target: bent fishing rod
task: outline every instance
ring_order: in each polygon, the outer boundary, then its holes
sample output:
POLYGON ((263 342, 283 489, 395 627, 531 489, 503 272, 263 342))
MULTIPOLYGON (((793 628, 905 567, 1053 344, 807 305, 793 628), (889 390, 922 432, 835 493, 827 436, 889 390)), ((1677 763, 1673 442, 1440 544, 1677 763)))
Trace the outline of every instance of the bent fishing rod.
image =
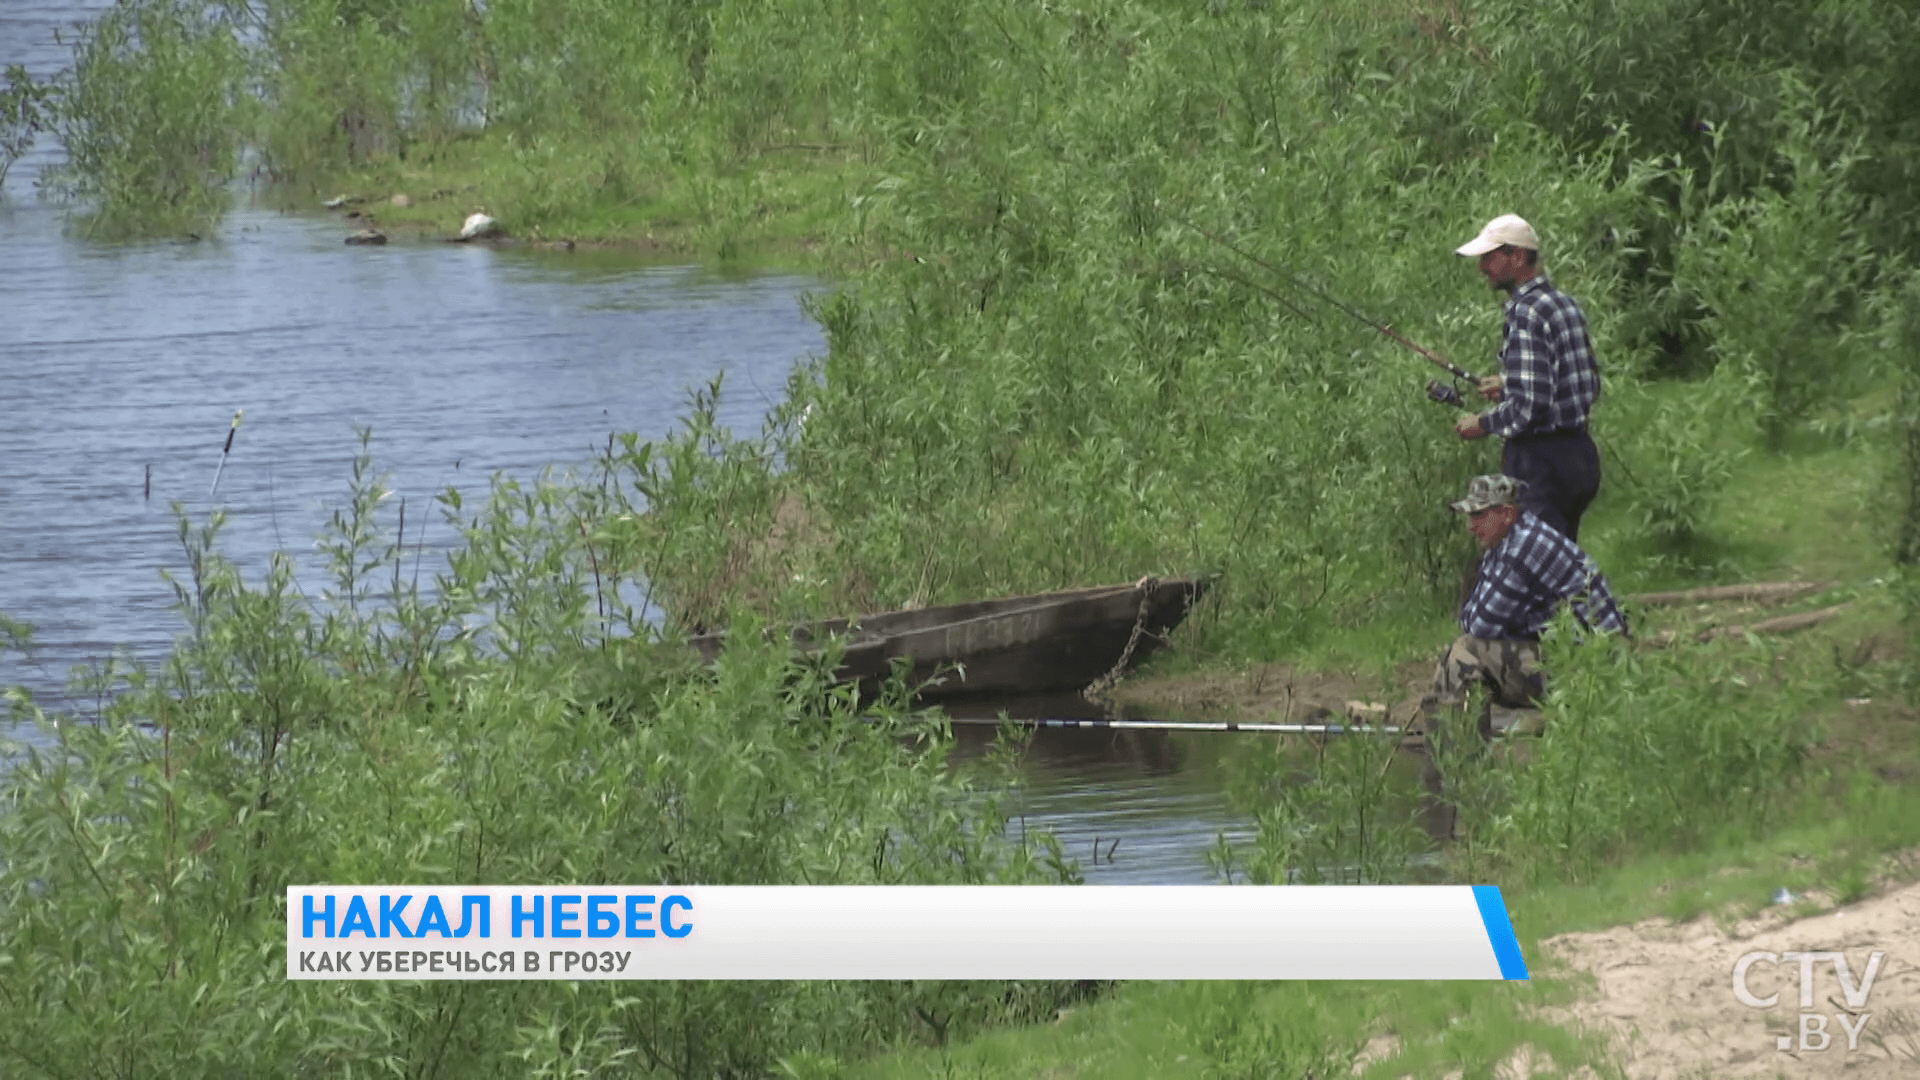
MULTIPOLYGON (((1252 254, 1233 242, 1206 229, 1181 215, 1169 212, 1169 216, 1193 231, 1275 276, 1286 280, 1333 308, 1414 352, 1458 379, 1478 384, 1478 377, 1441 355, 1410 340, 1387 324, 1371 318, 1356 308, 1342 301, 1305 277, 1252 254)), ((1464 409, 1469 408, 1456 388, 1436 379, 1427 384, 1426 391, 1429 398, 1440 403, 1464 409)), ((1207 271, 1216 275, 1256 289, 1277 300, 1296 313, 1305 315, 1298 306, 1274 290, 1235 275, 1219 271, 1207 271)))

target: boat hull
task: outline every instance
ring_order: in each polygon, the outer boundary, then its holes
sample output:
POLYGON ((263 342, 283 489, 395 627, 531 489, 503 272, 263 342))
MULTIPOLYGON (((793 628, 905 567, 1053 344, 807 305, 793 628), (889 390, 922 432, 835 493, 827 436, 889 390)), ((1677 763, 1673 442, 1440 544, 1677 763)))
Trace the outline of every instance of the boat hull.
MULTIPOLYGON (((920 687, 918 697, 931 700, 1083 689, 1117 669, 1127 669, 1165 646, 1166 638, 1205 591, 1205 580, 1194 578, 1148 579, 1138 583, 1049 593, 836 620, 793 628, 792 644, 809 652, 836 636, 845 643, 837 678, 874 688, 891 674, 897 660, 906 662, 910 684, 920 687)), ((724 632, 693 637, 689 642, 710 662, 724 649, 724 632)))

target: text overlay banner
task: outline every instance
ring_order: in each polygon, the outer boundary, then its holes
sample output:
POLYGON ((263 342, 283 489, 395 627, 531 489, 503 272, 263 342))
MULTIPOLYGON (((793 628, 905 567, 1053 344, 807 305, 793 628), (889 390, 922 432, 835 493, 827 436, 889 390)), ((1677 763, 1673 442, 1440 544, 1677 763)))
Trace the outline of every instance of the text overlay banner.
POLYGON ((311 979, 1526 979, 1526 970, 1498 890, 1489 886, 1283 886, 498 886, 386 886, 295 886, 288 890, 288 978, 311 979))

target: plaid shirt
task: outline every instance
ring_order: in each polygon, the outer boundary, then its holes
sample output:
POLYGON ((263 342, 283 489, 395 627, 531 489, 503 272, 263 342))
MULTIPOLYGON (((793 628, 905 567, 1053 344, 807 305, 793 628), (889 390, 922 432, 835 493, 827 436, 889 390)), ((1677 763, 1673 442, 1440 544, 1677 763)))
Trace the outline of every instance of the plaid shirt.
POLYGON ((1574 542, 1524 510, 1501 542, 1482 555, 1473 589, 1458 615, 1463 634, 1484 639, 1524 638, 1536 640, 1560 601, 1570 599, 1575 616, 1590 629, 1626 633, 1626 624, 1597 565, 1574 542))
POLYGON ((1501 403, 1481 416, 1481 426, 1487 433, 1504 437, 1541 434, 1584 427, 1600 391, 1600 375, 1583 313, 1574 299, 1554 287, 1544 273, 1518 287, 1505 306, 1505 326, 1500 361, 1504 377, 1501 403))

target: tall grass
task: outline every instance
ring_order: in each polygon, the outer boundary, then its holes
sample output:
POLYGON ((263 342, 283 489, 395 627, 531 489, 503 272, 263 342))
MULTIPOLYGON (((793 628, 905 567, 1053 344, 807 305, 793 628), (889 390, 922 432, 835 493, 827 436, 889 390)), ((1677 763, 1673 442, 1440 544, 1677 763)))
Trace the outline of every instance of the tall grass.
MULTIPOLYGON (((1044 849, 1007 841, 990 796, 944 770, 938 727, 893 707, 871 715, 747 631, 714 675, 692 672, 649 626, 649 603, 665 607, 674 632, 1214 568, 1226 573, 1183 641, 1209 656, 1269 660, 1375 620, 1444 614, 1464 545, 1438 500, 1498 461, 1419 397, 1421 364, 1289 281, 1302 278, 1480 372, 1493 368, 1501 299, 1451 249, 1491 215, 1516 210, 1542 231, 1547 270, 1587 308, 1609 385, 1594 420, 1610 464, 1597 516, 1619 514, 1653 555, 1700 559, 1709 504, 1750 442, 1775 453, 1884 364, 1867 334, 1898 345, 1895 461, 1916 475, 1909 265, 1916 252, 1915 12, 1897 0, 1735 5, 1720 0, 1378 5, 679 0, 636 8, 599 1, 275 0, 249 8, 190 0, 124 0, 82 36, 48 107, 71 164, 54 182, 112 230, 180 230, 218 217, 244 150, 287 185, 312 188, 348 168, 485 160, 485 201, 513 230, 640 205, 677 184, 707 251, 733 255, 769 203, 767 179, 791 153, 862 166, 827 220, 857 256, 813 309, 830 341, 765 433, 723 432, 704 394, 674 441, 617 440, 585 484, 504 486, 482 505, 443 500, 466 542, 421 591, 369 466, 322 545, 332 589, 310 604, 284 561, 248 584, 199 530, 184 531, 186 641, 164 667, 120 672, 100 726, 64 724, 0 788, 0 1047, 45 1073, 639 1072, 747 1076, 1050 1009, 1070 987, 842 985, 292 985, 279 978, 283 886, 293 881, 1018 881, 1059 875, 1044 849)), ((1589 878, 1620 853, 1765 825, 1799 780, 1795 698, 1756 654, 1693 662, 1600 641, 1552 654, 1548 733, 1526 765, 1459 762, 1474 857, 1517 874, 1589 878)), ((1380 746, 1328 745, 1304 786, 1272 788, 1282 757, 1253 779, 1267 816, 1252 876, 1388 879, 1413 847, 1380 746)), ((1222 1068, 1318 1060, 1317 1045, 1221 1049, 1222 1068)), ((1903 564, 1920 548, 1907 498, 1894 547, 1903 564)), ((1650 567, 1607 566, 1622 586, 1650 567)))
POLYGON ((1590 882, 1624 860, 1764 836, 1805 791, 1803 765, 1822 734, 1805 720, 1810 703, 1830 690, 1818 674, 1784 668, 1767 647, 1755 641, 1692 656, 1684 650, 1646 650, 1614 635, 1575 643, 1570 621, 1545 637, 1543 665, 1550 673, 1542 737, 1491 747, 1460 729, 1434 752, 1445 806, 1419 808, 1406 789, 1406 770, 1390 771, 1393 744, 1350 735, 1306 755, 1267 746, 1236 761, 1231 789, 1235 804, 1258 823, 1257 837, 1242 851, 1222 841, 1212 859, 1255 880, 1316 882, 1358 873, 1368 881, 1405 880, 1415 854, 1430 847, 1411 832, 1416 812, 1439 827, 1435 839, 1455 839, 1449 850, 1458 870, 1471 880, 1503 879, 1511 883, 1590 882))
POLYGON ((1815 686, 1781 669, 1765 644, 1745 643, 1704 659, 1676 650, 1646 650, 1610 635, 1575 644, 1568 624, 1546 642, 1543 661, 1553 675, 1545 713, 1546 732, 1511 782, 1511 801, 1496 808, 1492 832, 1509 859, 1552 879, 1586 881, 1621 856, 1697 846, 1731 833, 1759 837, 1792 804, 1805 756, 1821 735, 1803 717, 1815 686))
MULTIPOLYGON (((948 769, 944 726, 887 704, 865 711, 821 673, 744 634, 713 671, 695 670, 672 641, 598 618, 585 493, 551 484, 500 487, 483 507, 444 504, 466 541, 423 591, 397 534, 397 510, 363 452, 350 492, 319 544, 329 584, 320 598, 302 595, 289 560, 280 557, 253 583, 216 553, 217 523, 180 529, 187 569, 176 586, 189 633, 160 667, 121 669, 98 724, 22 707, 44 725, 44 746, 11 746, 0 788, 1 1057, 29 1075, 288 1075, 314 1071, 514 1076, 608 1070, 670 1076, 765 1076, 780 1055, 857 1056, 878 1045, 957 1035, 983 1022, 1047 1014, 1084 989, 1058 984, 716 983, 309 984, 284 980, 284 889, 305 882, 975 883, 1056 880, 1034 843, 1007 840, 992 775, 948 769)), ((617 589, 622 570, 601 565, 600 586, 617 589)))

